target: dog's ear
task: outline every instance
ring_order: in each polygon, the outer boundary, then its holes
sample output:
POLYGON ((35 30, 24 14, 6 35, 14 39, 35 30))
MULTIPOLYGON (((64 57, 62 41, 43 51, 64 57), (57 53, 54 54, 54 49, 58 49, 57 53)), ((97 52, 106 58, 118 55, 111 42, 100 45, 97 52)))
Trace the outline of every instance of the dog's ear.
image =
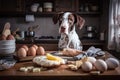
POLYGON ((84 25, 85 23, 85 20, 80 16, 76 14, 73 14, 75 18, 75 23, 81 30, 84 25))
POLYGON ((63 13, 64 12, 58 12, 60 13, 56 13, 53 17, 52 19, 53 19, 54 24, 57 24, 58 21, 63 13))

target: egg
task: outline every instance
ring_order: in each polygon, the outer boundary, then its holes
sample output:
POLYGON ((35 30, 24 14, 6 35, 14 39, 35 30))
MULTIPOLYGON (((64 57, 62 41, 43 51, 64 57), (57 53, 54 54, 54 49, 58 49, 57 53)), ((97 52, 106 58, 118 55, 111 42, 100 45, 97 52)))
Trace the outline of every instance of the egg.
POLYGON ((28 50, 27 55, 30 56, 36 56, 36 49, 34 47, 30 47, 28 50))
POLYGON ((88 61, 84 62, 81 66, 82 70, 86 72, 87 72, 91 71, 93 66, 91 62, 88 61))
POLYGON ((0 35, 0 40, 6 40, 6 36, 3 34, 0 35))
POLYGON ((34 47, 37 51, 38 47, 38 46, 34 44, 34 45, 31 46, 34 47))
POLYGON ((45 49, 41 46, 40 45, 36 51, 36 54, 39 55, 45 55, 45 49))
POLYGON ((87 57, 89 62, 91 62, 93 65, 95 63, 96 59, 95 57, 87 57))
POLYGON ((7 40, 14 40, 15 39, 13 35, 11 35, 11 34, 7 36, 7 40))
POLYGON ((117 59, 113 58, 108 58, 105 62, 107 63, 108 69, 114 69, 118 67, 119 65, 119 61, 117 59))
POLYGON ((20 58, 26 57, 27 55, 27 53, 25 49, 24 48, 20 48, 17 52, 17 56, 20 58))
POLYGON ((95 61, 94 65, 96 69, 102 72, 106 71, 108 67, 105 61, 101 59, 99 59, 95 61))
POLYGON ((28 46, 26 45, 22 45, 22 49, 23 47, 27 52, 28 50, 28 46))

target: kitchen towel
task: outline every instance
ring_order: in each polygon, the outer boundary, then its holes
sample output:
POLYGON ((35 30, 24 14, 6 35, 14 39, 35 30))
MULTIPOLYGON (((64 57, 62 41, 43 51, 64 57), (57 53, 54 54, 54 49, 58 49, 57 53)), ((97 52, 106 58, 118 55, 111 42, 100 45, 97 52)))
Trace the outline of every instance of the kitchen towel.
POLYGON ((0 57, 0 70, 5 70, 10 68, 14 66, 17 61, 12 57, 14 56, 7 56, 5 57, 0 57))
POLYGON ((83 58, 86 57, 95 57, 105 55, 105 52, 100 49, 101 48, 96 48, 93 46, 92 45, 89 49, 82 54, 80 54, 76 56, 73 57, 74 60, 78 60, 83 58))

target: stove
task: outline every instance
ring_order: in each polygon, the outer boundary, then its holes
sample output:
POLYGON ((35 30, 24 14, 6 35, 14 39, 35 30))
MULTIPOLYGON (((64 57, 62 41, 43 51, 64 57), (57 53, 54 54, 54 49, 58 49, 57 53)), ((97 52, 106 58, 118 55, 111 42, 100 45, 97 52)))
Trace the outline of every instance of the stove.
POLYGON ((40 36, 42 37, 38 37, 34 38, 34 42, 37 43, 43 43, 41 44, 46 43, 44 44, 48 43, 46 44, 51 43, 49 44, 53 43, 57 43, 56 44, 58 43, 58 39, 52 36, 40 36))
POLYGON ((40 39, 56 39, 52 36, 42 36, 40 37, 38 38, 40 39))
POLYGON ((55 37, 51 36, 42 36, 40 37, 35 37, 35 40, 52 40, 57 39, 55 37))
POLYGON ((55 37, 53 36, 42 36, 38 37, 34 37, 34 40, 37 41, 42 41, 40 40, 44 41, 42 40, 48 40, 46 41, 51 40, 49 41, 54 40, 52 41, 56 40, 59 40, 60 38, 60 36, 55 37))

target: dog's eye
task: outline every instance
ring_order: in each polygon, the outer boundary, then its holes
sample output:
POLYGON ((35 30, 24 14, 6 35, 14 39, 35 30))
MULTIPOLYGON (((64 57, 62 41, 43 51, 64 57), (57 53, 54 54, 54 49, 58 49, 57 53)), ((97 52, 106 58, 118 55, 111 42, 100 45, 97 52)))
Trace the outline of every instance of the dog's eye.
POLYGON ((68 20, 73 20, 70 18, 68 18, 68 20))
POLYGON ((74 21, 70 18, 68 18, 68 21, 70 22, 74 21))
POLYGON ((71 24, 73 21, 71 18, 68 18, 68 22, 71 24))

